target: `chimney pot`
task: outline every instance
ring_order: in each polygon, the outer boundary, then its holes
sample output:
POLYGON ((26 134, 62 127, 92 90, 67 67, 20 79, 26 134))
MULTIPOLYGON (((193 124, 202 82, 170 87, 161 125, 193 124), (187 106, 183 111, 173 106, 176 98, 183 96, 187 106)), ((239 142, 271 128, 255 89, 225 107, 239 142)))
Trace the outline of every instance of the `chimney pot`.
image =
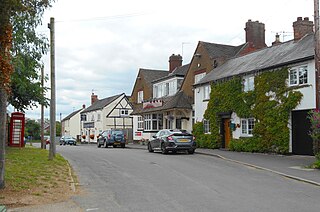
POLYGON ((82 107, 84 109, 86 106, 84 103, 82 107))
POLYGON ((265 43, 265 26, 264 24, 259 22, 259 21, 252 22, 250 18, 249 20, 246 24, 245 30, 246 32, 246 42, 250 44, 248 45, 251 45, 253 50, 255 50, 263 48, 267 46, 265 43))
POLYGON ((170 73, 176 68, 182 66, 182 57, 179 53, 178 55, 172 54, 169 58, 169 73, 170 73))
POLYGON ((91 105, 97 101, 98 100, 98 96, 93 93, 92 92, 91 99, 91 105))
POLYGON ((299 40, 306 35, 310 33, 313 33, 313 22, 308 19, 310 18, 306 17, 302 20, 302 17, 298 17, 297 20, 298 21, 293 22, 294 38, 295 41, 299 40))

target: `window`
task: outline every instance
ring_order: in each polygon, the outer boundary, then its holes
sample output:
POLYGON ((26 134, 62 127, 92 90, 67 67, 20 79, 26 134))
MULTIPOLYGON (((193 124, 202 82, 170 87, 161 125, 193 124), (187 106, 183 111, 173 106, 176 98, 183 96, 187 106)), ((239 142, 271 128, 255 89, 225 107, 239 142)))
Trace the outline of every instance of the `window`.
POLYGON ((203 73, 195 75, 195 84, 199 82, 206 74, 207 73, 203 73))
POLYGON ((91 121, 95 121, 94 114, 92 114, 91 119, 91 121))
POLYGON ((180 119, 176 119, 176 129, 182 129, 182 120, 180 119))
POLYGON ((143 130, 143 117, 142 116, 138 116, 138 130, 143 130))
POLYGON ((99 112, 97 115, 97 121, 101 121, 101 114, 99 112))
POLYGON ((206 100, 210 99, 210 86, 208 85, 204 87, 204 100, 206 100))
POLYGON ((81 114, 81 121, 86 121, 86 114, 81 114))
POLYGON ((162 129, 162 124, 163 126, 162 119, 162 114, 146 114, 144 118, 144 130, 149 131, 155 130, 159 130, 162 129))
POLYGON ((247 76, 243 78, 244 82, 244 92, 253 91, 254 89, 254 76, 247 77, 247 76))
POLYGON ((142 103, 143 101, 143 91, 139 91, 138 94, 137 99, 137 103, 142 103))
POLYGON ((120 116, 128 116, 129 114, 128 113, 128 109, 121 109, 120 112, 120 116))
POLYGON ((248 118, 250 119, 241 119, 241 131, 242 135, 252 135, 254 126, 254 119, 252 118, 248 118))
POLYGON ((205 120, 205 118, 203 121, 204 133, 210 133, 210 124, 209 120, 205 120))
POLYGON ((302 66, 300 67, 295 69, 291 69, 289 72, 289 85, 300 85, 307 84, 308 82, 308 73, 307 66, 302 66))
POLYGON ((165 83, 165 90, 164 95, 167 96, 169 95, 169 83, 165 83))

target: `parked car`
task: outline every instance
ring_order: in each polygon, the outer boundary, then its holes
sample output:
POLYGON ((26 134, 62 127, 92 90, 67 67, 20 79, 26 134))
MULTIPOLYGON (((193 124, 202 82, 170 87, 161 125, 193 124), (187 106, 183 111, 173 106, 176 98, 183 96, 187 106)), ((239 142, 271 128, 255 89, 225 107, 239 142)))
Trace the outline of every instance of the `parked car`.
POLYGON ((76 143, 76 139, 71 136, 62 136, 60 139, 60 145, 65 145, 67 144, 72 145, 76 145, 77 141, 76 143))
POLYGON ((196 146, 196 142, 194 137, 192 134, 185 130, 176 129, 174 130, 168 129, 164 129, 162 130, 161 130, 155 135, 153 137, 148 143, 148 150, 149 152, 153 152, 157 150, 163 152, 161 153, 166 154, 170 151, 174 153, 181 150, 187 151, 189 154, 193 154, 195 152, 196 146))
POLYGON ((97 147, 99 148, 102 146, 106 148, 109 146, 113 146, 114 148, 120 145, 123 148, 125 148, 126 140, 126 135, 120 130, 104 130, 100 135, 97 140, 97 147))

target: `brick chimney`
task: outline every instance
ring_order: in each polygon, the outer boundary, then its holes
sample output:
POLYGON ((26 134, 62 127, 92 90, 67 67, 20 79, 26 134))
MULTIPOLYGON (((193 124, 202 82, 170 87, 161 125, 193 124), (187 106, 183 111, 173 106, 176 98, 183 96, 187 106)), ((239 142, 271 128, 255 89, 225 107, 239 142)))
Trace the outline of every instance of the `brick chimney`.
POLYGON ((306 16, 303 20, 302 17, 298 17, 297 20, 298 21, 293 22, 294 38, 295 42, 296 41, 300 39, 307 34, 312 33, 313 33, 313 22, 308 20, 310 19, 307 17, 306 16))
POLYGON ((91 105, 97 101, 98 100, 98 96, 93 93, 92 92, 91 99, 91 105))
POLYGON ((276 41, 272 42, 272 46, 274 46, 280 44, 281 44, 280 37, 280 36, 277 32, 275 36, 275 40, 276 41))
POLYGON ((266 47, 268 46, 265 43, 265 24, 261 23, 258 21, 256 21, 254 22, 249 19, 246 23, 245 32, 246 30, 246 42, 249 43, 250 47, 256 50, 259 49, 266 47))
POLYGON ((182 55, 181 57, 179 53, 178 55, 172 54, 169 58, 169 73, 170 73, 176 68, 182 66, 182 55))

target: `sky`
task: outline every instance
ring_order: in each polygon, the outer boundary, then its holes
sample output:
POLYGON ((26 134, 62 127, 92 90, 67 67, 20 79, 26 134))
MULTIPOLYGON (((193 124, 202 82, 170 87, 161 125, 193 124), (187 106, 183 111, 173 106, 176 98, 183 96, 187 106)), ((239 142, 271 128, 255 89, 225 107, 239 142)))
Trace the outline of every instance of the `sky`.
MULTIPOLYGON (((190 63, 192 56, 199 41, 230 45, 239 45, 245 43, 245 24, 249 19, 265 23, 265 31, 266 43, 269 47, 275 39, 275 33, 280 34, 280 41, 292 40, 293 36, 292 24, 299 17, 307 17, 314 22, 314 0, 270 0, 266 1, 248 0, 226 0, 222 1, 206 0, 189 1, 183 0, 119 0, 115 1, 97 0, 56 0, 50 9, 46 11, 43 17, 43 25, 38 28, 38 32, 45 35, 49 38, 50 33, 47 25, 50 21, 50 16, 55 18, 55 49, 56 93, 56 121, 62 119, 74 111, 80 109, 83 104, 90 107, 91 93, 97 94, 99 99, 123 93, 131 95, 134 84, 139 68, 168 70, 169 64, 169 56, 173 54, 180 54, 183 58, 183 65, 190 63)), ((27 118, 40 119, 40 108, 26 111, 27 118)), ((42 56, 46 74, 50 75, 50 58, 49 54, 42 56)), ((49 118, 49 107, 45 111, 45 117, 49 118)), ((50 87, 50 80, 46 85, 50 87)), ((46 97, 50 98, 50 91, 46 97)))

